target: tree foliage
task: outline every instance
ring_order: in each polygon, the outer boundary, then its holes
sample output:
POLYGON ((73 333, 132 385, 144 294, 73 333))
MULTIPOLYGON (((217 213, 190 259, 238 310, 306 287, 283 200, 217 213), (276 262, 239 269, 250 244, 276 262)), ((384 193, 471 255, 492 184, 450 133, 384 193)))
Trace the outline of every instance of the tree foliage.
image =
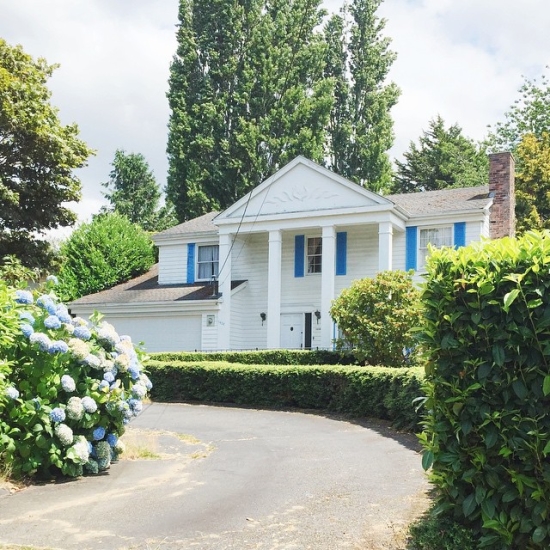
POLYGON ((339 15, 333 15, 325 27, 325 38, 327 42, 327 56, 325 74, 335 79, 334 101, 329 122, 327 140, 327 154, 330 169, 372 190, 379 192, 388 188, 391 182, 392 170, 387 152, 393 144, 393 123, 389 110, 396 104, 400 91, 394 83, 386 84, 387 75, 396 55, 389 49, 390 39, 382 35, 386 20, 377 18, 376 12, 383 0, 354 0, 349 6, 345 5, 339 15))
POLYGON ((151 239, 139 226, 130 222, 127 218, 116 213, 104 213, 94 217, 92 222, 83 224, 72 233, 68 240, 61 245, 61 254, 63 261, 59 274, 60 283, 58 289, 59 295, 66 301, 73 300, 85 295, 101 291, 126 281, 145 272, 153 265, 155 256, 151 239))
POLYGON ((177 223, 171 205, 159 207, 161 193, 153 173, 150 169, 145 157, 139 153, 127 153, 122 150, 117 150, 112 165, 113 169, 110 173, 110 178, 108 182, 101 184, 109 190, 104 195, 110 203, 112 207, 106 211, 113 211, 126 217, 133 223, 140 225, 145 231, 161 231, 177 223))
POLYGON ((517 147, 515 156, 518 162, 518 169, 516 173, 516 216, 517 220, 516 231, 520 234, 531 229, 550 229, 550 133, 543 132, 539 138, 534 134, 525 134, 517 147))
POLYGON ((411 329, 419 325, 421 315, 419 305, 419 293, 412 283, 411 276, 404 271, 381 271, 376 277, 357 280, 348 288, 343 290, 339 297, 333 302, 330 312, 342 335, 338 343, 339 347, 350 347, 358 360, 374 365, 393 367, 405 366, 411 359, 410 353, 404 351, 415 349, 415 340, 411 329))
POLYGON ((391 120, 387 112, 397 99, 396 87, 382 85, 393 56, 380 34, 383 24, 374 14, 381 0, 355 0, 349 10, 355 20, 349 26, 342 18, 330 20, 326 32, 319 30, 325 14, 319 0, 180 0, 179 10, 178 47, 171 66, 169 100, 171 110, 168 145, 169 170, 167 188, 168 197, 174 204, 180 221, 229 206, 299 153, 323 165, 326 157, 331 157, 332 169, 360 183, 376 188, 388 181, 389 163, 385 152, 392 144, 391 120))
POLYGON ((495 152, 507 151, 515 152, 525 135, 532 134, 538 138, 542 137, 543 133, 550 133, 550 83, 547 76, 543 74, 539 82, 536 78, 531 80, 526 78, 519 90, 520 96, 505 114, 505 120, 496 124, 488 136, 487 143, 490 151, 495 152))
POLYGON ((394 179, 392 192, 397 193, 402 193, 437 190, 452 187, 468 187, 487 184, 488 178, 488 159, 484 151, 463 135, 461 127, 455 124, 446 128, 443 118, 439 116, 435 119, 430 121, 428 130, 423 132, 418 144, 411 142, 408 150, 404 154, 404 162, 396 161, 397 171, 394 179))
POLYGON ((31 267, 47 267, 52 259, 48 243, 38 237, 46 230, 72 225, 77 217, 64 203, 80 199, 81 183, 72 170, 82 167, 92 152, 78 137, 78 128, 75 124, 64 126, 60 123, 57 110, 50 103, 51 94, 46 84, 56 66, 50 65, 43 59, 34 59, 23 51, 20 46, 12 47, 0 38, 0 257, 13 254, 20 258, 25 265, 31 267))

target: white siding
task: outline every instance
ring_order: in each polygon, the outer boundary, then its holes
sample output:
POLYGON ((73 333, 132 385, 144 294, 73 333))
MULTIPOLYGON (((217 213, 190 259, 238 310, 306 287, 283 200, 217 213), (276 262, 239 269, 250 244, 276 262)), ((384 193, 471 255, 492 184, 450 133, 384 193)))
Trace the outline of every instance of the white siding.
POLYGON ((159 247, 159 284, 183 284, 187 282, 187 244, 180 244, 178 245, 164 245, 159 247))
POLYGON ((267 340, 267 322, 262 323, 260 313, 267 313, 268 244, 268 233, 261 233, 244 236, 237 239, 233 247, 232 256, 232 280, 247 280, 246 287, 232 295, 231 306, 231 348, 236 349, 265 349, 267 340))
POLYGON ((214 313, 202 314, 202 342, 201 351, 214 351, 218 349, 218 336, 217 338, 218 330, 218 315, 214 313), (213 324, 209 325, 208 320, 209 318, 213 318, 213 324))
POLYGON ((393 240, 393 270, 405 270, 406 266, 406 237, 405 232, 398 232, 394 231, 393 240))
POLYGON ((130 335, 134 343, 143 342, 147 352, 174 351, 190 351, 201 349, 201 316, 178 316, 162 317, 143 314, 140 318, 112 315, 107 315, 105 319, 114 326, 119 334, 126 334, 130 335))
POLYGON ((484 234, 485 226, 480 220, 479 222, 470 222, 466 223, 466 236, 465 241, 467 245, 475 241, 480 241, 482 237, 488 237, 488 223, 487 226, 487 234, 484 234))

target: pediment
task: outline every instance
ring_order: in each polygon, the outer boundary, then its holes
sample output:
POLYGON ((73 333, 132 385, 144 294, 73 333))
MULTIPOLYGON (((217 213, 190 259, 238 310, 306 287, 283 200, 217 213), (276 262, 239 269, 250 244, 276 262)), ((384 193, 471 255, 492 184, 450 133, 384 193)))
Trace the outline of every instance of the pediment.
POLYGON ((299 156, 218 216, 217 220, 238 218, 243 219, 251 218, 256 219, 260 216, 272 215, 282 215, 296 213, 317 212, 327 210, 354 209, 392 203, 383 197, 367 190, 352 182, 339 176, 303 157, 299 156))

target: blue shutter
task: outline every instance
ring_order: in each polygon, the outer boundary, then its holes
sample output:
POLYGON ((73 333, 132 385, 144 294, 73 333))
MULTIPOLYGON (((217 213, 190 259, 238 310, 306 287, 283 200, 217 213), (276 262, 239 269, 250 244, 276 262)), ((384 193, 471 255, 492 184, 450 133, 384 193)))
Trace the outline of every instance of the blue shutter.
POLYGON ((305 251, 304 247, 305 245, 305 235, 295 235, 295 277, 304 277, 305 251))
POLYGON ((466 242, 466 222, 459 222, 454 224, 454 244, 455 248, 461 247, 465 246, 466 242))
POLYGON ((412 269, 416 270, 417 266, 417 226, 411 227, 406 227, 406 260, 405 267, 406 271, 412 269))
POLYGON ((187 248, 188 255, 187 256, 187 283, 195 283, 195 250, 196 246, 195 243, 188 243, 187 248))
POLYGON ((346 275, 347 259, 347 232, 336 232, 336 275, 346 275))

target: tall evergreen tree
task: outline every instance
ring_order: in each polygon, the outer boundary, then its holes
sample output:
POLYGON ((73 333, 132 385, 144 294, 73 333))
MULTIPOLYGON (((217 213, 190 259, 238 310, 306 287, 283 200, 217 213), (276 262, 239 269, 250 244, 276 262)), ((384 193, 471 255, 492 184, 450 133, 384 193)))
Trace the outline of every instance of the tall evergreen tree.
POLYGON ((139 153, 127 153, 122 150, 116 150, 109 181, 101 184, 109 190, 104 195, 110 203, 112 207, 103 210, 115 212, 124 216, 133 223, 140 225, 145 231, 159 231, 169 227, 177 222, 170 205, 159 207, 161 193, 153 173, 150 169, 145 157, 139 153))
POLYGON ((423 132, 418 144, 411 142, 408 150, 404 154, 405 162, 396 161, 397 171, 394 180, 392 191, 396 193, 437 190, 449 187, 468 187, 486 184, 488 179, 488 160, 486 154, 469 139, 463 135, 461 127, 455 124, 446 129, 443 118, 439 116, 429 123, 429 129, 423 132))
POLYGON ((400 91, 394 83, 385 83, 396 54, 389 49, 390 39, 382 35, 385 25, 385 20, 378 18, 376 12, 383 0, 352 0, 349 7, 344 7, 339 15, 332 16, 325 28, 325 37, 328 47, 325 75, 335 78, 335 100, 331 114, 327 147, 330 169, 372 190, 379 192, 388 188, 391 182, 392 173, 391 164, 387 152, 393 144, 393 124, 389 110, 396 104, 400 91))
POLYGON ((332 79, 323 77, 325 46, 322 34, 314 30, 321 24, 324 14, 318 0, 180 0, 179 10, 178 47, 171 66, 169 100, 171 111, 168 144, 169 169, 167 195, 174 204, 180 221, 229 205, 299 153, 322 163, 325 133, 332 102, 332 79))

